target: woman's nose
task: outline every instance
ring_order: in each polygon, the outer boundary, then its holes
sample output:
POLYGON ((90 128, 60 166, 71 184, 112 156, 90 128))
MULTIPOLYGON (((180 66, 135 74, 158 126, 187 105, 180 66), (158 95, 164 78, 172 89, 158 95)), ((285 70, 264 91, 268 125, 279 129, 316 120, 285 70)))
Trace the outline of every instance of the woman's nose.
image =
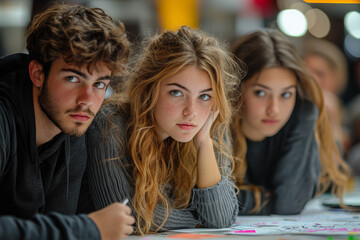
POLYGON ((196 114, 196 101, 191 99, 188 99, 185 103, 185 105, 183 111, 183 115, 187 118, 191 118, 195 116, 196 114))
POLYGON ((279 103, 277 99, 273 97, 272 96, 269 100, 269 102, 267 108, 267 114, 270 116, 274 116, 278 114, 279 110, 279 103))

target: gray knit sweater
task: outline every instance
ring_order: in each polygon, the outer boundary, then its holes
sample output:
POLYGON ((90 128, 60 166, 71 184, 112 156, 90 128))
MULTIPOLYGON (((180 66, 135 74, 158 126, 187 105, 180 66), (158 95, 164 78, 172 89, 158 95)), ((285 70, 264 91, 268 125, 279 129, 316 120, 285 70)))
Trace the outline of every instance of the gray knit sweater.
MULTIPOLYGON (((102 208, 114 202, 123 200, 126 198, 130 199, 129 206, 133 209, 131 200, 134 194, 134 179, 132 176, 132 161, 128 154, 122 152, 123 147, 119 147, 117 138, 120 138, 126 149, 125 130, 127 124, 128 116, 120 116, 120 114, 113 116, 112 122, 116 124, 119 128, 109 130, 108 116, 114 112, 114 107, 109 105, 102 107, 87 134, 88 153, 89 161, 88 166, 89 188, 96 209, 102 208), (110 161, 103 160, 118 158, 118 159, 110 161)), ((230 226, 235 220, 238 213, 238 205, 233 183, 222 176, 222 180, 214 186, 203 189, 193 188, 192 193, 192 197, 188 208, 184 209, 169 209, 169 215, 162 230, 178 229, 181 228, 193 228, 198 224, 203 227, 221 228, 230 226)), ((162 206, 158 205, 154 210, 153 217, 156 224, 161 224, 164 218, 165 210, 162 206)), ((132 215, 136 216, 134 210, 132 215)), ((171 192, 171 185, 168 191, 171 192)))

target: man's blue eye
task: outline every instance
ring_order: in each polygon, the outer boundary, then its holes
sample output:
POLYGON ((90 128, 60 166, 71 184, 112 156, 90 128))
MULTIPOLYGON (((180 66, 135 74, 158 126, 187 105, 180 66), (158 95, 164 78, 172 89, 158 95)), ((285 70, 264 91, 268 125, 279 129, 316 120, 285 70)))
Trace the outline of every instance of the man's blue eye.
POLYGON ((66 77, 66 79, 67 81, 72 83, 77 82, 78 82, 78 78, 74 76, 70 76, 66 77))
POLYGON ((99 82, 95 83, 96 88, 100 89, 104 89, 108 86, 104 83, 102 82, 99 82))

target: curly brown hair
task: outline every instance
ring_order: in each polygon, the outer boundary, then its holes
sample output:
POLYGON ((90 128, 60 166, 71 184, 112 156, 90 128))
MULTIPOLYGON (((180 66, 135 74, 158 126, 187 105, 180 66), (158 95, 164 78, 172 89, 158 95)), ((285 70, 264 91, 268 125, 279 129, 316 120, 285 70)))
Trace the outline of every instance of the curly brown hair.
POLYGON ((30 60, 36 60, 44 66, 45 77, 47 75, 53 61, 61 57, 67 62, 80 66, 86 64, 89 71, 97 66, 97 62, 104 62, 114 76, 124 73, 126 69, 126 63, 130 53, 130 44, 127 38, 124 26, 121 22, 115 21, 100 8, 89 8, 84 6, 73 4, 55 4, 33 18, 29 26, 26 34, 28 51, 30 60))

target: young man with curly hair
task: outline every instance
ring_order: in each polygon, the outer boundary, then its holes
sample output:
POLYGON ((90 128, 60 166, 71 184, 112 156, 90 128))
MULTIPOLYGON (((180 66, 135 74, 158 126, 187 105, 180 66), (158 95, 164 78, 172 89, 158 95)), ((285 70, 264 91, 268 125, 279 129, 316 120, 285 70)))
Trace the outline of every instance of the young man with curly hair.
POLYGON ((29 26, 26 36, 28 54, 13 54, 0 59, 0 234, 0 239, 112 239, 123 238, 132 233, 133 219, 130 208, 119 203, 89 214, 75 215, 78 205, 81 184, 86 165, 86 150, 83 136, 103 102, 106 89, 113 77, 123 73, 129 53, 129 45, 123 25, 115 21, 100 9, 77 5, 57 4, 34 17, 29 26))

